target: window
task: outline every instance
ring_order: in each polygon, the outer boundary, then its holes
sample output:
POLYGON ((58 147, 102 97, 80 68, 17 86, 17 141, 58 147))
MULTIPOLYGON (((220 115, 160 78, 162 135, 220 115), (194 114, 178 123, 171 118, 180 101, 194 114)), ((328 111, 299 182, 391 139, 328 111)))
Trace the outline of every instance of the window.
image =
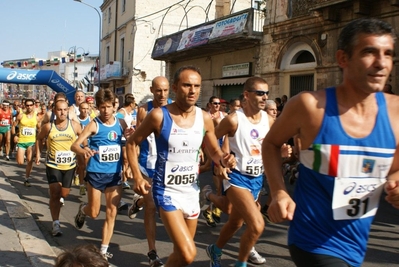
POLYGON ((126 0, 121 0, 121 7, 122 11, 121 9, 122 13, 126 11, 126 0))
POLYGON ((112 23, 111 22, 111 7, 109 7, 108 10, 108 24, 112 23))
POLYGON ((125 42, 125 38, 121 38, 120 43, 120 58, 121 66, 124 67, 124 54, 125 42))
POLYGON ((292 97, 297 94, 303 91, 314 91, 314 74, 309 74, 307 75, 291 75, 290 78, 290 97, 292 97))
POLYGON ((290 64, 297 64, 308 63, 315 62, 315 58, 314 57, 309 51, 303 50, 294 55, 294 56, 291 61, 290 64))
POLYGON ((110 54, 110 48, 108 45, 106 48, 106 64, 108 64, 110 60, 109 58, 110 54))

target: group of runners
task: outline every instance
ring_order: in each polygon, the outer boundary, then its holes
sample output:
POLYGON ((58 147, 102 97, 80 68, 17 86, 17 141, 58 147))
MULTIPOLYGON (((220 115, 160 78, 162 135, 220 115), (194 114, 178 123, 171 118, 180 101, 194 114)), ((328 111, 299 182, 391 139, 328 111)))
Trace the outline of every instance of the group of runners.
POLYGON ((106 209, 100 252, 106 259, 113 256, 108 251, 123 190, 124 177, 133 179, 134 195, 127 214, 133 219, 144 207, 144 221, 149 250, 148 255, 150 266, 187 266, 195 260, 197 249, 194 241, 199 215, 204 216, 210 226, 220 221, 221 211, 229 215, 216 240, 206 248, 211 267, 222 266, 223 248, 244 224, 235 267, 247 266, 247 260, 262 264, 266 260, 255 251, 256 242, 265 229, 265 222, 260 211, 259 195, 265 182, 264 172, 269 185, 269 198, 266 203, 268 219, 275 223, 289 219, 288 246, 292 259, 297 266, 349 267, 361 265, 365 256, 368 236, 381 193, 385 189, 387 201, 399 209, 399 149, 399 125, 394 123, 399 117, 399 97, 382 92, 393 66, 395 34, 391 25, 377 19, 358 19, 345 26, 339 37, 336 58, 344 79, 339 85, 323 90, 299 93, 284 104, 284 110, 276 120, 278 108, 268 100, 269 86, 263 78, 251 77, 246 80, 241 97, 229 103, 233 112, 225 114, 214 108, 220 105, 219 97, 211 97, 209 112, 195 106, 200 95, 202 79, 200 70, 194 66, 183 66, 176 71, 171 86, 175 96, 174 102, 169 99, 169 82, 164 76, 154 78, 150 89, 154 99, 140 107, 134 115, 133 95, 125 96, 124 111, 117 114, 117 99, 110 89, 100 89, 95 96, 96 110, 88 124, 83 123, 89 115, 87 104, 76 95, 76 107, 68 107, 65 96, 56 94, 54 108, 44 117, 37 135, 32 100, 25 101, 26 111, 16 116, 20 129, 17 162, 22 164, 24 153, 29 164, 32 153, 27 150, 35 144, 36 163, 40 165, 40 156, 44 140, 47 139, 46 172, 50 190, 50 210, 53 221, 53 236, 61 235, 59 216, 62 201, 68 194, 75 175, 76 164, 84 167, 78 171, 81 185, 87 189, 87 202, 81 203, 75 218, 75 226, 81 230, 87 217, 96 218, 100 213, 101 193, 105 193, 106 209), (294 149, 285 142, 295 137, 295 153, 300 162, 294 197, 288 195, 283 175, 283 159, 290 157, 294 149), (156 251, 155 214, 158 213, 173 245, 171 253, 163 264, 156 251), (213 171, 214 186, 206 185, 200 190, 198 175, 207 160, 213 171), (355 190, 372 184, 373 190, 355 190), (209 203, 209 208, 201 211, 201 203, 209 203), (135 115, 136 125, 131 124, 135 115))

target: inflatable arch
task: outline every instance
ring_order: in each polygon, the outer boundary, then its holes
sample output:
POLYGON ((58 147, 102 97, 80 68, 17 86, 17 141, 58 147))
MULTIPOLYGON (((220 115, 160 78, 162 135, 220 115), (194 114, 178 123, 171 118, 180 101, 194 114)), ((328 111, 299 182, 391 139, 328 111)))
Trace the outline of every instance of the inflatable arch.
POLYGON ((60 76, 54 71, 50 70, 27 70, 4 68, 0 68, 0 82, 3 83, 26 84, 41 85, 46 85, 58 93, 58 92, 62 92, 66 94, 69 104, 75 103, 74 96, 76 89, 69 84, 60 76))

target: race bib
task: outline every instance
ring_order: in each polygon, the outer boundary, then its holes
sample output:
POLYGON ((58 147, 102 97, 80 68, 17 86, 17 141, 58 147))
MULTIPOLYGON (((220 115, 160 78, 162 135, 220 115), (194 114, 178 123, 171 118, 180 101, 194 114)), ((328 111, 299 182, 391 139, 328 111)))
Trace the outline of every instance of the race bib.
POLYGON ((1 119, 0 124, 4 126, 9 126, 10 125, 9 120, 2 120, 1 119))
POLYGON ((55 154, 55 162, 59 165, 70 165, 73 161, 74 157, 74 153, 71 151, 56 151, 55 154))
POLYGON ((167 161, 165 168, 165 186, 174 186, 187 185, 192 184, 197 182, 198 172, 199 166, 197 162, 186 162, 180 163, 167 161))
POLYGON ((27 136, 34 136, 36 132, 35 128, 31 128, 25 127, 22 130, 22 135, 27 136))
POLYGON ((241 167, 240 172, 247 175, 251 176, 256 177, 262 174, 263 172, 263 165, 262 158, 260 157, 244 157, 241 162, 241 167))
POLYGON ((121 149, 120 145, 111 145, 107 146, 99 146, 99 154, 100 162, 115 162, 119 161, 120 157, 120 153, 121 149))
POLYGON ((375 215, 379 204, 379 200, 386 180, 377 178, 336 178, 334 184, 333 198, 332 202, 333 216, 335 220, 347 220, 365 218, 375 215))

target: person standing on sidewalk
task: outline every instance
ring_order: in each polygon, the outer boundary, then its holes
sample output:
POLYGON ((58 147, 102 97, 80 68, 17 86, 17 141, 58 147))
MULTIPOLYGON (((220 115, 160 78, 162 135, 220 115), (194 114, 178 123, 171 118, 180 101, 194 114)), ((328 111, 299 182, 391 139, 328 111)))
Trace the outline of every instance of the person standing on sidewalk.
POLYGON ((199 198, 198 175, 201 145, 204 140, 213 161, 220 162, 226 167, 235 167, 235 158, 229 154, 223 154, 217 142, 214 131, 213 122, 208 114, 195 106, 199 96, 202 81, 199 69, 193 66, 184 66, 176 71, 172 88, 176 95, 175 102, 151 111, 129 139, 127 143, 128 159, 132 170, 135 183, 134 191, 142 195, 148 194, 151 187, 154 201, 167 232, 173 243, 173 250, 164 266, 169 267, 187 266, 193 262, 196 255, 196 249, 194 240, 198 219, 200 213, 199 198), (151 134, 154 132, 157 150, 157 158, 152 187, 142 175, 137 158, 139 144, 151 134))
MULTIPOLYGON (((149 251, 147 255, 149 259, 149 263, 151 267, 159 267, 164 265, 158 257, 155 244, 156 240, 156 208, 153 199, 152 193, 151 191, 143 196, 136 193, 133 197, 133 202, 128 211, 128 216, 131 218, 135 218, 138 212, 145 206, 144 215, 144 222, 148 245, 149 247, 149 251)), ((137 122, 136 126, 139 127, 149 112, 156 108, 172 103, 172 101, 168 98, 169 92, 169 82, 165 77, 160 76, 153 78, 150 90, 153 95, 153 100, 146 103, 139 107, 137 115, 137 122)), ((155 138, 154 134, 152 132, 140 145, 140 151, 139 158, 140 170, 143 178, 147 180, 150 185, 152 185, 152 179, 155 172, 155 165, 157 157, 155 138)))
POLYGON ((36 139, 36 135, 38 124, 37 118, 36 114, 33 109, 34 105, 34 99, 25 99, 25 105, 26 111, 19 114, 16 119, 13 126, 13 133, 15 133, 15 126, 19 125, 18 126, 19 130, 19 138, 17 146, 18 149, 17 154, 17 163, 20 165, 24 164, 26 156, 27 165, 25 171, 25 178, 24 185, 29 188, 31 185, 29 181, 30 176, 33 166, 33 147, 35 143, 36 139))
POLYGON ((49 122, 43 125, 42 126, 36 140, 36 164, 40 165, 40 157, 44 140, 47 138, 47 153, 45 163, 47 180, 49 185, 50 199, 50 211, 53 222, 52 227, 52 236, 58 236, 63 234, 60 228, 59 216, 61 207, 63 205, 63 201, 69 194, 76 167, 76 158, 74 153, 70 150, 71 146, 76 139, 77 135, 81 134, 82 129, 81 125, 67 118, 68 110, 68 106, 67 102, 60 100, 55 103, 54 111, 56 115, 54 122, 49 122))
POLYGON ((125 121, 117 119, 114 115, 114 109, 115 95, 110 89, 101 89, 95 94, 95 98, 100 114, 87 125, 72 146, 71 150, 77 154, 89 159, 87 166, 85 179, 87 184, 88 203, 81 203, 75 218, 75 224, 76 228, 81 229, 84 224, 86 216, 93 218, 97 218, 100 212, 101 204, 101 194, 104 193, 106 202, 106 216, 102 233, 101 252, 106 258, 111 258, 112 254, 108 253, 109 244, 112 237, 119 203, 120 203, 122 193, 121 182, 121 169, 122 165, 121 146, 121 138, 124 132, 127 138, 132 130, 127 128, 125 121), (90 137, 90 146, 83 144, 90 137))
POLYGON ((397 37, 392 26, 382 20, 364 18, 352 21, 343 28, 338 39, 336 61, 342 72, 342 81, 339 85, 322 90, 303 92, 295 96, 285 105, 284 110, 267 135, 263 143, 262 153, 272 198, 268 211, 270 219, 274 222, 289 220, 288 243, 290 254, 295 264, 300 267, 329 266, 361 266, 365 256, 370 228, 377 211, 381 194, 385 187, 386 195, 385 199, 395 207, 399 209, 399 123, 399 96, 382 93, 385 84, 390 75, 395 55, 394 42, 397 37), (281 166, 282 161, 278 154, 281 144, 294 135, 298 141, 300 163, 293 201, 288 193, 282 177, 281 166))

